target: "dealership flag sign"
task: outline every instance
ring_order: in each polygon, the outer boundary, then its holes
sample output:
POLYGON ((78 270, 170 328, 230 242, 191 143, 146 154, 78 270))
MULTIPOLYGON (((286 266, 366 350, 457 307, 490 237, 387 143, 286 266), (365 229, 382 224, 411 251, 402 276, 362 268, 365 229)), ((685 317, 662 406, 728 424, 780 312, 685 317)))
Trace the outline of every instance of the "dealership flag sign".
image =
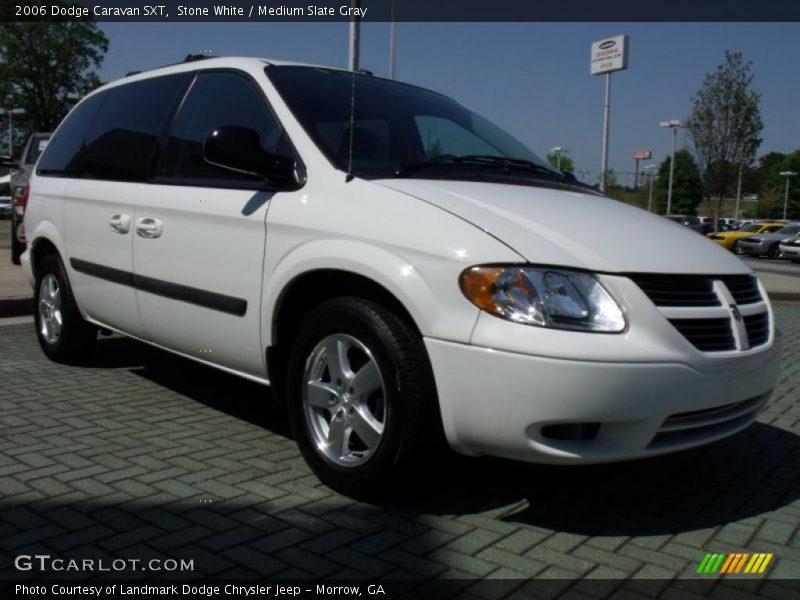
POLYGON ((619 35, 608 38, 593 43, 591 49, 591 74, 593 75, 606 73, 626 69, 628 60, 628 35, 619 35))

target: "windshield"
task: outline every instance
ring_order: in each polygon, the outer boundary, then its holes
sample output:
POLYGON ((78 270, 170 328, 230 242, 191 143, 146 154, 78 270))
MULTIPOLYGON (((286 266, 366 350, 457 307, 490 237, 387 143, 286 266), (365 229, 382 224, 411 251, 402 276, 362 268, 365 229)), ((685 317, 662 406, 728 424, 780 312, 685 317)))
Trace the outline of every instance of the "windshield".
POLYGON ((459 157, 472 161, 482 158, 481 167, 524 168, 522 163, 508 164, 490 160, 496 157, 511 158, 529 162, 528 169, 560 176, 557 172, 520 142, 484 118, 443 95, 417 87, 367 75, 313 67, 271 66, 266 69, 268 76, 303 127, 337 168, 348 172, 352 160, 352 172, 360 177, 371 178, 394 176, 409 166, 436 166, 464 164, 453 160, 459 157), (351 111, 354 118, 351 129, 351 111))
POLYGON ((800 225, 795 225, 791 226, 784 227, 775 232, 776 234, 785 235, 794 235, 800 231, 800 225))

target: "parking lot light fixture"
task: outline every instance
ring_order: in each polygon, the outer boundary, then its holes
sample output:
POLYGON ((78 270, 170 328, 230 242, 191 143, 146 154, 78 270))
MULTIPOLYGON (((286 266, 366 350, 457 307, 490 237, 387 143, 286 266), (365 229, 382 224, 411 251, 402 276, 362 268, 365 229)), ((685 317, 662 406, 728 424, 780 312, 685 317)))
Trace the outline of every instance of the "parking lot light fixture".
POLYGON ((664 127, 671 128, 673 132, 672 154, 670 162, 670 168, 668 188, 667 207, 666 214, 671 214, 671 208, 673 184, 674 172, 674 167, 676 147, 677 129, 681 127, 681 121, 676 119, 665 121, 661 121, 659 126, 664 127))
POLYGON ((789 187, 789 183, 790 177, 798 176, 798 173, 793 171, 785 171, 779 173, 786 178, 785 189, 785 195, 783 213, 783 220, 786 220, 787 216, 788 199, 789 187))
POLYGON ((652 212, 653 196, 653 180, 657 169, 657 165, 651 164, 643 167, 643 171, 648 175, 649 179, 649 193, 648 208, 648 212, 652 212))
POLYGON ((556 154, 557 160, 557 168, 560 172, 561 168, 561 157, 563 153, 569 153, 570 150, 561 146, 555 146, 549 150, 550 152, 556 154))

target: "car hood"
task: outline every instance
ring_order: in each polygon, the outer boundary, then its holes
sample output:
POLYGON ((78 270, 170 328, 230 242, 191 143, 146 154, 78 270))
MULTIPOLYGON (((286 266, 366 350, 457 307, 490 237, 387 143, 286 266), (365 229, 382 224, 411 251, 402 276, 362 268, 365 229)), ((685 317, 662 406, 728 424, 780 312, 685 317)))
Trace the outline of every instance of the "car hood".
POLYGON ((384 179, 372 183, 404 193, 439 207, 473 224, 504 243, 531 263, 577 268, 604 272, 635 273, 730 274, 751 272, 750 268, 733 255, 689 228, 648 212, 611 199, 593 194, 536 187, 470 182, 415 179, 384 179))

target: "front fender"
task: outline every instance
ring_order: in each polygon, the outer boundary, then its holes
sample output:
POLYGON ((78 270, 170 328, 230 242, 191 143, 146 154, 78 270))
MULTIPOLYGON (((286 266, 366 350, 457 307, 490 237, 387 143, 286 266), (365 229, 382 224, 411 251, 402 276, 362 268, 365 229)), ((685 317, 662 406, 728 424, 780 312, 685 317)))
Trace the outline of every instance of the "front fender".
POLYGON ((480 311, 463 298, 457 284, 457 278, 463 266, 456 262, 427 255, 403 256, 361 241, 342 239, 325 239, 307 242, 295 247, 281 258, 271 271, 265 275, 265 291, 262 307, 262 339, 267 347, 272 344, 272 326, 273 318, 282 294, 295 279, 314 270, 331 269, 349 272, 368 278, 389 291, 407 310, 422 334, 467 343, 480 311))

